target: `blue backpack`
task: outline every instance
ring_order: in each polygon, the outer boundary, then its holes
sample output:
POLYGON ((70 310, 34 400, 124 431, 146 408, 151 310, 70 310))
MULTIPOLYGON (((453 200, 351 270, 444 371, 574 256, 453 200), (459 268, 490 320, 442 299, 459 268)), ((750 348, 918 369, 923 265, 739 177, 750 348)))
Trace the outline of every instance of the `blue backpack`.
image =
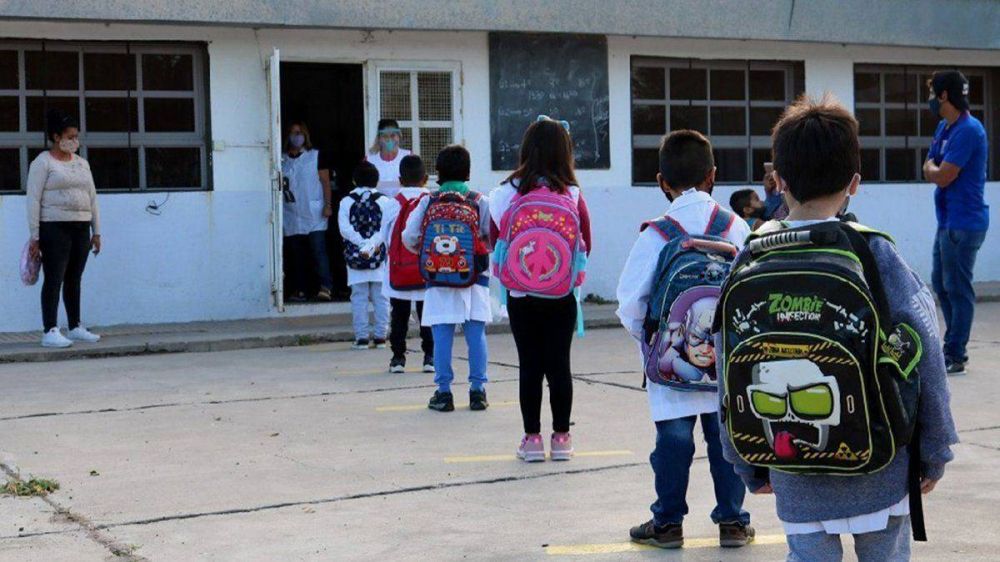
MULTIPOLYGON (((360 234, 362 238, 369 239, 379 232, 382 224, 382 210, 378 200, 384 196, 378 192, 371 192, 363 194, 352 193, 348 195, 353 201, 349 211, 349 221, 352 228, 360 234)), ((381 244, 371 256, 362 255, 359 246, 344 239, 344 254, 347 265, 351 268, 357 270, 377 270, 386 259, 387 253, 385 243, 381 244)))
POLYGON ((659 255, 652 284, 642 343, 645 378, 652 382, 685 391, 716 391, 715 355, 712 328, 715 311, 722 287, 738 249, 725 238, 736 219, 734 214, 716 205, 704 234, 690 234, 677 222, 668 216, 644 224, 642 229, 653 227, 667 242, 659 255))

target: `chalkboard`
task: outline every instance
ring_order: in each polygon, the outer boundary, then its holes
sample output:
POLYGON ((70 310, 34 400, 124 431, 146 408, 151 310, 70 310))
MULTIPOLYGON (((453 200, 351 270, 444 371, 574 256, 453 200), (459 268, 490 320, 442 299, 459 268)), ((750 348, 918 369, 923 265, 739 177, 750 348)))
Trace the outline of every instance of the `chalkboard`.
POLYGON ((610 168, 609 145, 609 111, 607 42, 605 36, 562 34, 489 33, 489 48, 492 166, 493 170, 511 170, 517 167, 520 145, 525 129, 541 114, 569 122, 574 145, 576 167, 582 169, 610 168))

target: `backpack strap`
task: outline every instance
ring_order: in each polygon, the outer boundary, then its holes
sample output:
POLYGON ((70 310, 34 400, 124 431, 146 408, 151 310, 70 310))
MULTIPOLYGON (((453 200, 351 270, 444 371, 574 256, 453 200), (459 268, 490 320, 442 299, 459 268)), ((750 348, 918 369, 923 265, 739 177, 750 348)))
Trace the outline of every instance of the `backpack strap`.
POLYGON ((714 207, 704 234, 725 238, 735 222, 736 215, 724 209, 716 203, 714 207))
POLYGON ((655 230, 667 241, 688 236, 687 231, 674 219, 665 214, 662 218, 652 221, 648 221, 642 224, 640 228, 640 233, 650 227, 655 230))
POLYGON ((883 232, 853 221, 846 221, 845 223, 853 229, 861 233, 867 237, 873 236, 873 235, 882 237, 891 243, 895 245, 895 240, 887 233, 883 232))

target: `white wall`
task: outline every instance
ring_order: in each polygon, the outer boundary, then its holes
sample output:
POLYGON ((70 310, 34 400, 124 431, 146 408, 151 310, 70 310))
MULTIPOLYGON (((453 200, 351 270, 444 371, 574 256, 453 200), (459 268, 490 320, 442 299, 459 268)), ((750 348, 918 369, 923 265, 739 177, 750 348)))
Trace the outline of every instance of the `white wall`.
MULTIPOLYGON (((461 126, 455 133, 473 153, 473 185, 487 191, 506 175, 490 169, 488 48, 486 33, 374 32, 323 30, 253 30, 220 28, 7 22, 0 24, 0 36, 62 39, 209 40, 211 124, 214 141, 225 141, 226 149, 213 154, 214 192, 174 194, 158 218, 142 211, 150 199, 163 200, 160 194, 101 194, 106 251, 89 266, 84 283, 85 319, 93 324, 257 317, 275 314, 270 304, 268 234, 267 101, 263 59, 275 45, 287 61, 368 63, 375 60, 458 61, 462 67, 461 126)), ((632 55, 735 59, 805 60, 807 90, 817 94, 829 89, 850 106, 853 100, 853 63, 884 63, 1000 65, 1000 53, 763 42, 609 37, 611 168, 578 173, 594 217, 595 250, 585 291, 612 297, 618 274, 641 221, 661 212, 667 203, 657 189, 631 186, 631 160, 629 70, 632 55)), ((851 206, 864 222, 894 234, 905 257, 925 278, 929 277, 931 240, 935 229, 931 188, 928 184, 866 186, 851 206)), ((0 297, 0 331, 35 329, 39 323, 38 288, 22 288, 14 266, 26 236, 23 196, 0 196, 0 264, 0 281, 5 290, 0 297)), ((1000 233, 995 227, 988 238, 975 272, 979 280, 1000 280, 1000 253, 990 250, 1000 243, 1000 233)), ((1000 209, 1000 183, 988 184, 990 204, 1000 209)), ((719 200, 726 202, 735 185, 716 188, 719 200)))

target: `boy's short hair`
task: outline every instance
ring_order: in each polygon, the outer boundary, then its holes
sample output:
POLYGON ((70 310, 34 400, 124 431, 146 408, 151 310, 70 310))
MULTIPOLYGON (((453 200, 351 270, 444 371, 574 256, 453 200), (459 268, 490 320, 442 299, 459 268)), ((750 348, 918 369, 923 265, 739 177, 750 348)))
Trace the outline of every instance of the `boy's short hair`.
POLYGON ((829 95, 819 101, 803 96, 787 108, 772 131, 772 148, 774 167, 780 177, 785 181, 792 196, 801 203, 836 193, 845 189, 855 174, 860 172, 860 150, 858 122, 846 108, 829 95))
POLYGON ((701 184, 715 166, 711 143, 702 133, 692 130, 676 130, 663 137, 659 150, 659 172, 666 183, 673 189, 680 189, 693 187, 701 184))
POLYGON ((426 176, 426 170, 423 160, 417 155, 412 154, 404 157, 401 161, 399 167, 399 177, 401 183, 412 184, 418 184, 424 180, 426 176))
POLYGON ((455 144, 444 147, 439 153, 436 160, 436 167, 438 175, 438 182, 443 183, 449 181, 468 181, 470 176, 471 162, 470 154, 466 148, 461 145, 455 144))
POLYGON ((378 186, 379 178, 379 173, 377 168, 371 163, 366 161, 362 161, 355 168, 352 178, 356 187, 369 187, 373 188, 378 186))
POLYGON ((731 196, 729 201, 730 207, 734 212, 743 218, 746 218, 743 213, 746 206, 750 205, 754 191, 753 189, 742 189, 734 192, 731 196))

